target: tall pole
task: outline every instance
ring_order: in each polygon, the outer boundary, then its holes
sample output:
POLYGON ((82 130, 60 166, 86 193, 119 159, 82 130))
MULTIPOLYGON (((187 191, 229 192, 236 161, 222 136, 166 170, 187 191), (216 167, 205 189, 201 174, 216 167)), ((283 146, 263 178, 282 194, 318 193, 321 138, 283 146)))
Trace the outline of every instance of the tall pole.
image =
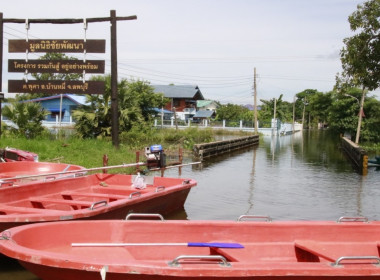
POLYGON ((305 115, 306 97, 304 99, 303 109, 302 118, 302 130, 304 127, 304 123, 305 115))
POLYGON ((294 96, 293 105, 293 114, 292 127, 292 131, 294 135, 295 132, 295 110, 296 96, 294 96))
POLYGON ((254 130, 255 134, 258 134, 258 130, 257 117, 257 95, 256 78, 256 68, 254 68, 254 130))
POLYGON ((118 80, 117 67, 117 28, 116 24, 117 22, 116 17, 116 13, 115 9, 110 11, 111 25, 111 122, 111 126, 112 142, 114 147, 119 148, 119 129, 118 106, 118 93, 117 84, 118 80))
POLYGON ((363 110, 365 95, 365 88, 363 87, 362 91, 362 95, 360 103, 360 107, 358 121, 357 131, 356 133, 355 144, 358 144, 359 142, 361 126, 363 110))

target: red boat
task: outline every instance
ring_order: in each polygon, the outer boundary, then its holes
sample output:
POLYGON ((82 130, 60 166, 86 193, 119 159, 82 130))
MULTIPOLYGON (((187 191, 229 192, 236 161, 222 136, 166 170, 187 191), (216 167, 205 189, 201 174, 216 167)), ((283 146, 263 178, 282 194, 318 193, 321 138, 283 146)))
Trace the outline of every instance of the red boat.
POLYGON ((129 212, 152 212, 166 214, 183 208, 184 203, 191 188, 196 185, 195 181, 188 179, 156 177, 140 177, 144 182, 143 189, 138 189, 133 185, 136 175, 108 174, 94 174, 86 176, 53 181, 30 184, 16 188, 0 188, 0 231, 22 224, 49 221, 56 221, 80 219, 123 219, 129 212))
POLYGON ((34 183, 38 181, 45 180, 53 180, 76 176, 85 174, 84 170, 83 172, 84 167, 76 165, 67 164, 59 163, 41 162, 23 161, 13 161, 11 162, 6 162, 0 163, 0 188, 8 187, 13 186, 11 187, 22 185, 28 183, 34 183), (58 173, 54 175, 46 175, 44 174, 58 173), (78 172, 72 172, 78 169, 78 172), (69 171, 71 173, 65 173, 69 171))
POLYGON ((21 161, 25 161, 38 162, 38 155, 34 153, 27 151, 7 147, 4 149, 0 149, 0 162, 6 162, 21 161))
POLYGON ((17 227, 4 232, 0 241, 0 251, 5 255, 19 260, 23 266, 44 280, 80 279, 85 280, 105 279, 109 280, 182 279, 303 279, 380 279, 380 260, 379 256, 380 222, 286 221, 274 222, 252 221, 161 221, 133 220, 129 221, 115 220, 101 221, 75 221, 51 223, 43 223, 17 227))

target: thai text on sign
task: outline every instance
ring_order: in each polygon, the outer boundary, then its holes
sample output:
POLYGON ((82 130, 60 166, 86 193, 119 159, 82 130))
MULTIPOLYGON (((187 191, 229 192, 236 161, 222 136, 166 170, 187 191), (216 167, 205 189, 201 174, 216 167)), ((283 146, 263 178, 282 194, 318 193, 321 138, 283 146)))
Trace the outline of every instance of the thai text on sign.
POLYGON ((86 82, 78 81, 65 81, 33 80, 29 80, 27 83, 23 80, 8 80, 8 92, 13 93, 34 93, 57 94, 66 93, 68 92, 76 94, 103 94, 105 87, 105 83, 101 81, 84 81, 86 82))
POLYGON ((90 39, 85 41, 83 40, 70 39, 66 40, 57 40, 46 39, 42 40, 9 40, 9 45, 8 50, 10 53, 21 52, 25 52, 27 49, 29 52, 50 53, 78 53, 86 51, 86 53, 105 53, 105 40, 94 40, 90 39))
POLYGON ((84 70, 87 73, 104 73, 105 69, 105 64, 104 60, 86 60, 86 62, 79 60, 28 60, 27 62, 24 60, 17 60, 9 59, 8 62, 8 72, 25 72, 26 70, 31 73, 82 73, 84 70))

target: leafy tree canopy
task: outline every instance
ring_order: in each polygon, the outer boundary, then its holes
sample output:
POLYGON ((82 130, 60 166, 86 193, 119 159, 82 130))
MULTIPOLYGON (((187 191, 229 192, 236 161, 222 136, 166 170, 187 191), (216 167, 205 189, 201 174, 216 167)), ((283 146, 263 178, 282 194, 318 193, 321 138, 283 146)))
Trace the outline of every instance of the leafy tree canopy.
POLYGON ((2 112, 3 116, 4 116, 14 123, 17 127, 10 126, 9 128, 11 132, 17 135, 25 136, 29 138, 34 138, 37 136, 41 135, 44 130, 42 123, 48 113, 39 103, 31 102, 24 102, 17 98, 8 105, 4 106, 2 112))
MULTIPOLYGON (((120 132, 127 132, 134 128, 144 129, 152 124, 154 108, 160 108, 170 101, 161 94, 155 93, 153 88, 146 81, 129 81, 123 78, 118 84, 118 97, 119 129, 120 132)), ((92 80, 105 81, 105 93, 102 95, 88 95, 87 98, 88 105, 79 108, 72 113, 76 121, 76 128, 78 135, 84 138, 99 137, 107 137, 111 135, 111 78, 109 74, 108 76, 95 76, 92 80)))
POLYGON ((380 5, 380 0, 370 0, 358 6, 357 10, 349 16, 348 20, 352 31, 357 32, 352 37, 346 38, 343 41, 345 45, 341 51, 341 59, 343 70, 342 76, 338 78, 338 87, 342 87, 341 83, 353 86, 360 86, 369 90, 374 90, 378 88, 380 84, 380 5))

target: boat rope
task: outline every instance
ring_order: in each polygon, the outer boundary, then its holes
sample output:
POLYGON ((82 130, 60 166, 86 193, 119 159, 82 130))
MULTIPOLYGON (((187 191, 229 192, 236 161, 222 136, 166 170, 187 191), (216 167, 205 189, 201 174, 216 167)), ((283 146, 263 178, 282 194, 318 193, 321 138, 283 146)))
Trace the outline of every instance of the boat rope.
POLYGON ((6 230, 4 231, 3 231, 0 237, 0 240, 11 240, 11 231, 7 230, 6 230))

